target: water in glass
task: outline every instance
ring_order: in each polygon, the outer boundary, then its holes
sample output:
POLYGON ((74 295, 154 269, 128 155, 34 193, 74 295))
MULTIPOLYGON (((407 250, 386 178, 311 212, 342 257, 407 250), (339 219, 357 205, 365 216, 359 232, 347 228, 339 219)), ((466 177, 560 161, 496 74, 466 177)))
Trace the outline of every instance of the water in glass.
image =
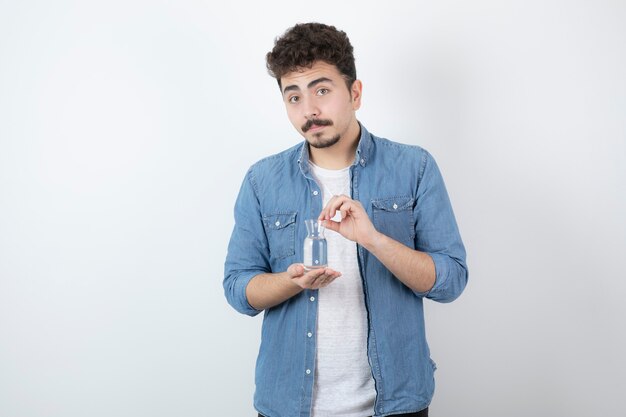
POLYGON ((322 268, 327 266, 327 242, 324 236, 324 232, 325 228, 322 223, 316 219, 305 220, 308 234, 304 241, 304 265, 306 269, 313 269, 322 268))

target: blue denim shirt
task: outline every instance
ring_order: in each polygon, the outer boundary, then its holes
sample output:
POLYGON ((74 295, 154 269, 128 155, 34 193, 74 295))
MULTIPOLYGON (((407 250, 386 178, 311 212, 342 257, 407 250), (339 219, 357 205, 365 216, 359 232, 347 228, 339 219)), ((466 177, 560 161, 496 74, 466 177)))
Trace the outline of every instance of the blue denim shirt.
MULTIPOLYGON (((425 336, 423 298, 449 303, 462 293, 468 278, 464 248, 441 174, 432 156, 423 148, 398 143, 371 135, 361 124, 361 134, 354 162, 350 169, 352 198, 361 202, 377 230, 411 248, 428 253, 433 259, 436 270, 436 282, 426 294, 412 291, 393 275, 380 261, 361 246, 357 245, 358 262, 363 285, 368 325, 367 351, 376 390, 375 415, 380 416, 418 411, 428 407, 433 396, 435 363, 431 359, 425 336)), ((249 304, 245 291, 248 282, 259 273, 284 272, 289 265, 303 261, 303 242, 307 234, 304 219, 317 218, 322 209, 322 191, 310 173, 308 147, 303 143, 255 163, 247 172, 235 204, 235 225, 228 248, 223 283, 227 300, 237 311, 252 316, 260 312, 249 304)), ((254 406, 259 412, 268 417, 310 416, 315 365, 317 305, 318 290, 304 290, 298 294, 264 312, 261 341, 256 367, 254 406)))

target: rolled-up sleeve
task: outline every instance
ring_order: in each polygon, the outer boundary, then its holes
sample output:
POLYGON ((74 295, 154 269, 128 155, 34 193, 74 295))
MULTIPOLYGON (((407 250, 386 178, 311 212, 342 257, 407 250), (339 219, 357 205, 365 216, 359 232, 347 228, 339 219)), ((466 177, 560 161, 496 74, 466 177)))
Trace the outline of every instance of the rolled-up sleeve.
POLYGON ((268 243, 262 221, 258 196, 254 181, 254 176, 252 167, 247 173, 241 186, 234 210, 235 223, 228 247, 227 257, 225 263, 223 284, 226 298, 229 304, 236 310, 241 313, 254 316, 261 312, 249 304, 246 294, 246 288, 250 280, 258 274, 270 272, 268 243))
POLYGON ((420 178, 418 185, 416 203, 414 209, 416 249, 425 252, 430 255, 434 262, 436 273, 436 278, 433 287, 427 292, 415 292, 416 295, 432 299, 439 302, 450 302, 454 300, 463 292, 468 280, 468 269, 466 263, 466 252, 458 228, 446 188, 440 171, 433 157, 427 152, 423 150, 420 166, 420 178))

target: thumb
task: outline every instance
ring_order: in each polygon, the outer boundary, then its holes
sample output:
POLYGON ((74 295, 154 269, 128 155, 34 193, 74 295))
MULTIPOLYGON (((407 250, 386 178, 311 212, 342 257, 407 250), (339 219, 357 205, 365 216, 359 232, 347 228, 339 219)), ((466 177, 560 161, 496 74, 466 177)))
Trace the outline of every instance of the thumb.
MULTIPOLYGON (((340 222, 336 222, 332 220, 324 220, 323 225, 325 228, 336 232, 339 232, 340 222)), ((343 219, 343 214, 342 217, 343 219)))
POLYGON ((293 264, 288 267, 287 272, 291 278, 293 278, 301 276, 305 273, 304 268, 301 264, 293 264))

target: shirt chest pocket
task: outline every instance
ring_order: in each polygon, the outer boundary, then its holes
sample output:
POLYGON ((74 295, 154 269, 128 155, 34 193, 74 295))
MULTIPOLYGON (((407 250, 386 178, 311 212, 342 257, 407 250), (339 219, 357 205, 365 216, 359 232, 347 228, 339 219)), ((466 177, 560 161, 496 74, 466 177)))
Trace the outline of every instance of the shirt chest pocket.
POLYGON ((270 253, 270 257, 274 259, 280 259, 295 255, 295 231, 297 212, 283 212, 265 215, 263 217, 263 222, 268 240, 270 253))
POLYGON ((392 198, 384 198, 372 200, 373 217, 373 223, 378 231, 402 243, 411 248, 414 248, 415 228, 415 223, 413 217, 414 198, 410 197, 394 197, 392 198))

